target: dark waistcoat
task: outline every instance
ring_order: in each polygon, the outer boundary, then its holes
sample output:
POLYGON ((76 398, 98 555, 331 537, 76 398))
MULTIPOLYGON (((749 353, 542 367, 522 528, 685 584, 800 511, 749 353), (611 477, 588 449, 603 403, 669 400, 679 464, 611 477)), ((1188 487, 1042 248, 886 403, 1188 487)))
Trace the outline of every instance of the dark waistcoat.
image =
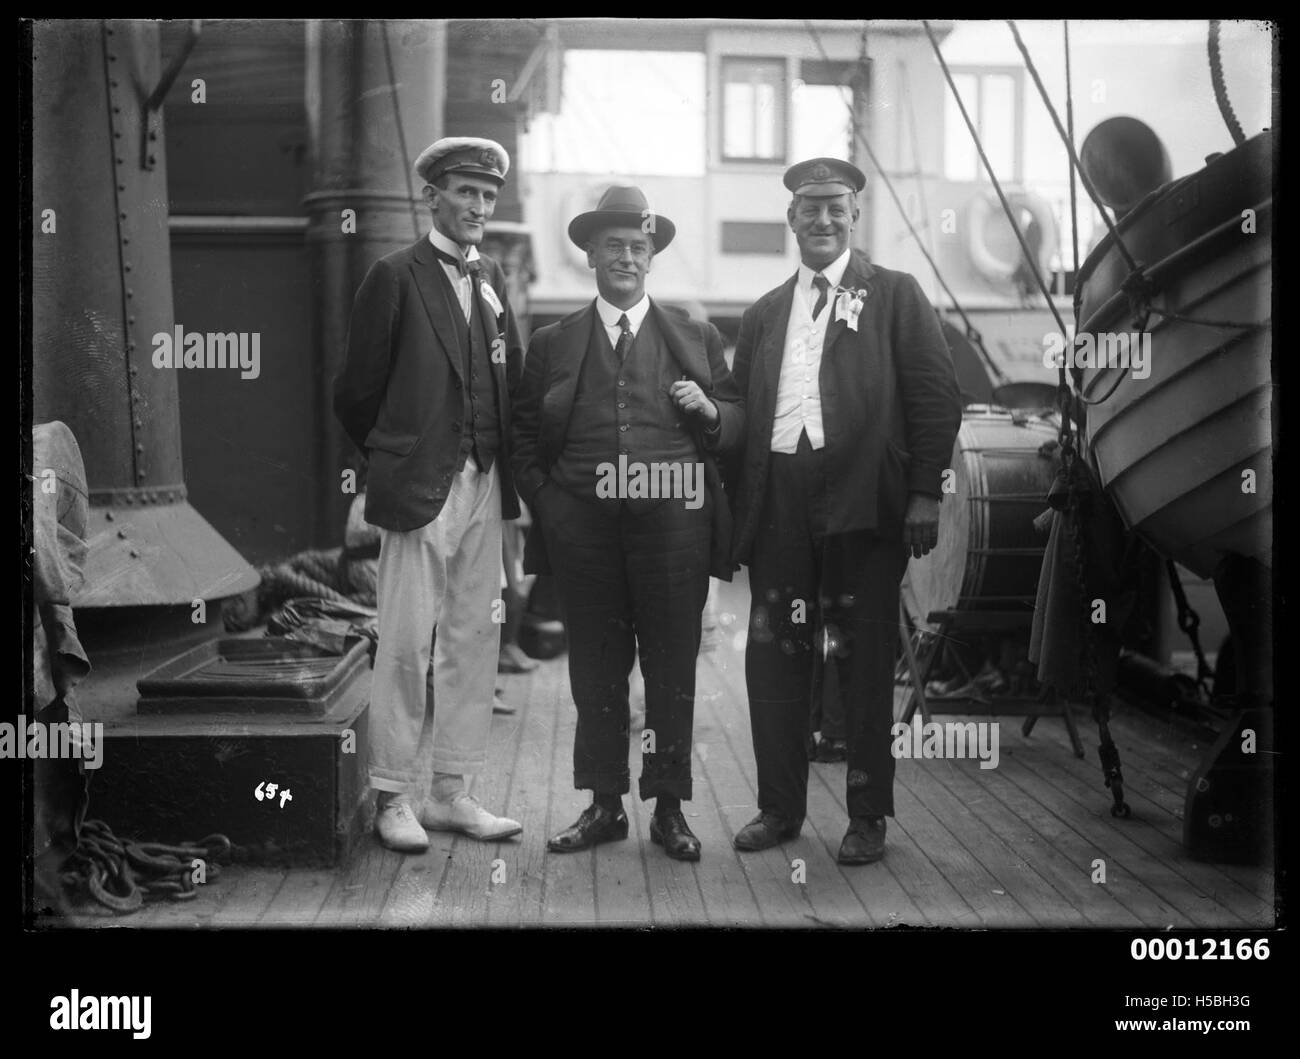
MULTIPOLYGON (((617 469, 622 455, 628 464, 676 463, 683 465, 700 461, 686 418, 673 403, 668 393, 670 385, 681 377, 680 369, 655 323, 655 314, 648 312, 621 366, 597 312, 594 316, 590 345, 582 368, 564 446, 551 471, 551 479, 566 490, 585 499, 597 499, 598 468, 603 464, 617 469)), ((634 512, 650 510, 665 499, 661 498, 632 498, 625 501, 634 512)))
POLYGON ((471 287, 471 317, 468 323, 459 310, 459 302, 453 295, 451 301, 456 320, 467 384, 464 391, 461 446, 455 469, 460 472, 472 453, 479 468, 485 471, 490 468, 500 447, 500 435, 495 376, 492 370, 482 300, 477 276, 471 287))

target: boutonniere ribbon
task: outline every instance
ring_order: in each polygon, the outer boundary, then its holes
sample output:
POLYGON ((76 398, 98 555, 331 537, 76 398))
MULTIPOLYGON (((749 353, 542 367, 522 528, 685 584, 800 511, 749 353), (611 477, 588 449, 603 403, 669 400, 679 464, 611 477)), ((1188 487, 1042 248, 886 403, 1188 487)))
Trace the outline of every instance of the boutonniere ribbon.
POLYGON ((843 288, 837 286, 835 306, 833 320, 845 319, 850 329, 856 332, 858 328, 858 320, 868 294, 868 290, 861 288, 854 290, 843 288))
POLYGON ((485 279, 480 281, 480 291, 483 298, 494 311, 494 315, 499 316, 503 314, 503 307, 495 291, 489 283, 485 279))

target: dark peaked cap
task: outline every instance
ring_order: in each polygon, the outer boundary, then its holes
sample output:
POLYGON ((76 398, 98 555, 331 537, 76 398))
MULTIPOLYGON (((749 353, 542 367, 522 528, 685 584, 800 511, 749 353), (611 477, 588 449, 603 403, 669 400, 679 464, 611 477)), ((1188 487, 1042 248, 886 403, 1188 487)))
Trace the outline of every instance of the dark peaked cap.
POLYGON ((580 214, 571 221, 568 227, 569 238, 580 248, 584 248, 595 232, 607 227, 632 227, 643 228, 647 219, 652 220, 653 226, 649 232, 656 254, 666 248, 675 236, 675 224, 664 215, 651 213, 645 194, 637 186, 611 186, 603 194, 595 210, 580 214))
POLYGON ((866 177, 858 168, 843 160, 825 157, 812 159, 794 164, 785 173, 783 181, 787 189, 798 195, 821 197, 845 194, 857 194, 865 187, 866 177))

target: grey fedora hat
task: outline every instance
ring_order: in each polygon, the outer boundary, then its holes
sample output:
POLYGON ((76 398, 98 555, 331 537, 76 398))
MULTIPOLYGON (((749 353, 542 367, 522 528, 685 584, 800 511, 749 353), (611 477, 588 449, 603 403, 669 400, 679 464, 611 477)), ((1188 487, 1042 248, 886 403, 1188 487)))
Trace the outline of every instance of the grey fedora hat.
POLYGON ((646 197, 639 187, 615 185, 604 192, 595 210, 579 214, 568 225, 569 238, 580 248, 584 248, 594 233, 606 227, 636 227, 646 231, 651 237, 656 254, 666 248, 675 236, 675 225, 666 217, 651 211, 646 197), (651 222, 647 229, 646 220, 651 222))

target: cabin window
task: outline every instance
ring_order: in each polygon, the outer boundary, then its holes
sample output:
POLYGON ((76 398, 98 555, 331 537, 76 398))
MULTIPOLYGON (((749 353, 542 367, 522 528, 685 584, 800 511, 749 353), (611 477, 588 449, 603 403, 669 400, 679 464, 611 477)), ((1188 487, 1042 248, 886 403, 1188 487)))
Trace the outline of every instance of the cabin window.
POLYGON ((785 59, 726 58, 722 62, 722 156, 724 161, 758 161, 784 163, 785 159, 785 59))
POLYGON ((857 64, 803 60, 792 86, 791 107, 792 158, 799 159, 825 156, 852 160, 855 156, 854 106, 855 102, 854 81, 857 64))
MULTIPOLYGON (((1000 182, 1022 180, 1019 144, 1022 137, 1021 83, 1018 71, 961 70, 953 69, 953 81, 978 132, 986 154, 1000 182)), ((961 182, 987 181, 987 175, 953 94, 945 85, 944 163, 946 179, 961 182)))

